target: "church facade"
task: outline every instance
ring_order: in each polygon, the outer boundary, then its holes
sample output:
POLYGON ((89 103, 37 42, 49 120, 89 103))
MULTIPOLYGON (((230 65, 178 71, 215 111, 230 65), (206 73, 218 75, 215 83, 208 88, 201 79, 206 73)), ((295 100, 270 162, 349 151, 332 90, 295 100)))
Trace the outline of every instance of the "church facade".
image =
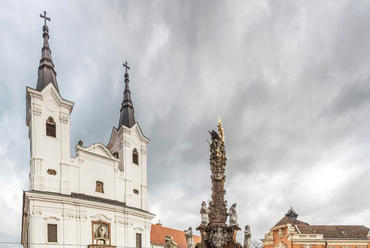
POLYGON ((370 229, 362 225, 310 225, 307 223, 297 219, 298 215, 291 207, 287 213, 265 236, 262 240, 264 248, 370 248, 370 229))
POLYGON ((38 81, 35 89, 27 87, 26 106, 26 123, 29 128, 30 152, 30 163, 29 190, 24 192, 23 203, 21 242, 25 248, 36 247, 132 247, 150 247, 150 235, 151 221, 155 216, 148 210, 147 189, 147 160, 146 156, 147 146, 150 140, 144 136, 134 116, 134 109, 129 88, 129 75, 126 68, 125 79, 125 86, 119 120, 118 129, 114 126, 108 146, 98 142, 87 146, 80 141, 75 147, 76 157, 70 157, 70 117, 73 109, 74 103, 63 98, 60 94, 50 50, 49 41, 49 30, 45 20, 50 20, 44 12, 43 41, 42 54, 38 71, 38 81))

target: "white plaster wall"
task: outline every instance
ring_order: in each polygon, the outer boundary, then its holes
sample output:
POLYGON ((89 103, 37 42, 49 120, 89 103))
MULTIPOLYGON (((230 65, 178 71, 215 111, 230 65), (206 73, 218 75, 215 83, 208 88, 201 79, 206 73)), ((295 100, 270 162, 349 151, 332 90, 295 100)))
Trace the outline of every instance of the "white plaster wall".
POLYGON ((44 247, 65 247, 71 244, 75 244, 85 246, 92 244, 92 221, 102 220, 111 224, 111 244, 117 246, 136 247, 136 233, 142 233, 142 247, 150 247, 150 222, 154 215, 149 213, 112 205, 78 199, 73 199, 61 196, 53 196, 36 193, 26 193, 27 197, 27 201, 30 200, 29 215, 29 240, 31 244, 40 244, 44 247), (57 224, 58 236, 58 243, 47 243, 47 224, 57 224))
POLYGON ((27 107, 29 108, 27 112, 27 123, 29 128, 31 147, 31 154, 30 163, 31 167, 30 190, 42 190, 61 193, 70 193, 70 183, 68 167, 69 159, 70 155, 69 142, 70 113, 73 107, 73 103, 62 99, 51 83, 40 92, 27 87, 27 107), (46 136, 46 120, 51 116, 56 124, 56 137, 46 136), (54 176, 50 176, 47 172, 48 169, 53 169, 58 173, 54 176))
POLYGON ((111 153, 118 152, 120 160, 119 167, 121 171, 123 170, 124 185, 125 189, 124 194, 124 200, 127 205, 146 210, 148 210, 147 193, 147 162, 146 153, 149 140, 143 136, 143 135, 137 122, 133 127, 129 128, 121 126, 119 130, 113 128, 110 142, 107 146, 111 153), (139 154, 139 165, 133 163, 132 158, 132 153, 135 148, 139 154), (135 195, 134 190, 138 190, 139 193, 135 195))

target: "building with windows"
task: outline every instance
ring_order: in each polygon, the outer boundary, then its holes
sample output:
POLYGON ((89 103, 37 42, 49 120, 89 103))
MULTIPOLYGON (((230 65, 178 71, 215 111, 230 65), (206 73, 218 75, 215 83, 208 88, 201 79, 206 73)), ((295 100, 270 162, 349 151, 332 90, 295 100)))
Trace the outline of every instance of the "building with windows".
POLYGON ((307 223, 297 219, 298 214, 291 208, 283 218, 268 232, 262 240, 265 248, 370 248, 370 229, 362 225, 310 225, 307 223))
POLYGON ((85 146, 81 140, 75 147, 76 157, 70 157, 70 117, 73 109, 74 103, 63 98, 60 93, 57 80, 49 44, 49 30, 45 20, 50 20, 44 11, 43 42, 42 53, 38 71, 38 77, 36 88, 27 87, 26 106, 26 123, 29 128, 30 152, 30 161, 29 190, 24 192, 21 241, 25 248, 39 247, 150 247, 150 235, 151 221, 155 215, 149 212, 147 197, 147 160, 146 156, 147 146, 150 140, 144 136, 139 125, 135 120, 134 109, 129 88, 129 76, 126 62, 125 85, 119 119, 119 126, 113 128, 109 144, 105 145, 99 142, 85 146))

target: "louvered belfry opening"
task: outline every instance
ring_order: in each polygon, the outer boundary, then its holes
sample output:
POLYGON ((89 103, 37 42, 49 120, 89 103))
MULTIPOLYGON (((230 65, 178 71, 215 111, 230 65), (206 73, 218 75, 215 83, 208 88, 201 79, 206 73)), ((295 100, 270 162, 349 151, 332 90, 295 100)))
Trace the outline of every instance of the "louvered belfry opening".
POLYGON ((57 242, 57 224, 48 224, 48 242, 57 242))
POLYGON ((138 153, 136 149, 136 147, 133 151, 133 155, 132 153, 133 159, 133 163, 139 165, 138 160, 138 153))
POLYGON ((56 137, 56 126, 54 121, 52 117, 49 117, 46 122, 46 134, 47 136, 56 137))

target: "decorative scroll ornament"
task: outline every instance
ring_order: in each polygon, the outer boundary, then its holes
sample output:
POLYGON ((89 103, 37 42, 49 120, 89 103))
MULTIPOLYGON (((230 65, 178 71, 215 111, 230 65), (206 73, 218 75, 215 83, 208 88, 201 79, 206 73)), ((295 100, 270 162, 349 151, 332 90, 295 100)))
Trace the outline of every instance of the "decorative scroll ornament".
POLYGON ((69 119, 67 115, 62 114, 61 113, 59 118, 61 122, 62 123, 67 124, 69 119))
POLYGON ((33 107, 33 114, 37 116, 41 116, 42 114, 42 109, 37 107, 33 107))
POLYGON ((295 227, 294 228, 291 224, 287 224, 287 233, 288 235, 291 234, 297 233, 295 227))

